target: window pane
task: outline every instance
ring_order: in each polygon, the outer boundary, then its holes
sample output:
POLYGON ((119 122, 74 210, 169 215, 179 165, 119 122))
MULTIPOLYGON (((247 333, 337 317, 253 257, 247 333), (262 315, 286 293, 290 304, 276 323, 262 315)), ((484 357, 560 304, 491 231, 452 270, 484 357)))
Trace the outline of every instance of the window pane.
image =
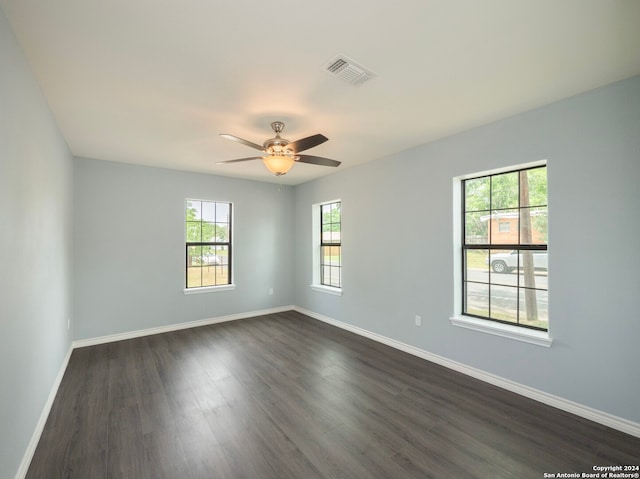
POLYGON ((187 242, 201 242, 201 223, 197 222, 188 221, 186 224, 186 238, 187 242))
POLYGON ((491 209, 494 210, 498 209, 515 208, 519 207, 519 191, 518 172, 512 172, 496 175, 491 177, 491 209))
POLYGON ((330 274, 331 270, 331 266, 323 266, 325 265, 321 266, 321 276, 322 276, 321 280, 321 284, 326 285, 330 285, 331 276, 330 274))
POLYGON ((213 202, 206 201, 202 203, 202 220, 206 222, 215 222, 215 203, 213 202))
POLYGON ((491 229, 491 244, 512 244, 517 245, 519 242, 519 214, 517 209, 512 209, 510 210, 503 210, 492 214, 490 219, 491 229))
POLYGON ((216 273, 215 284, 217 285, 230 284, 229 269, 228 265, 221 265, 216 267, 215 271, 216 273))
POLYGON ((519 258, 516 251, 508 250, 496 250, 490 250, 489 262, 491 275, 490 276, 490 282, 494 284, 518 287, 518 276, 513 272, 517 270, 519 258))
POLYGON ((534 327, 548 329, 548 291, 521 289, 520 294, 519 311, 521 324, 534 327))
POLYGON ((333 246, 335 247, 331 247, 331 254, 332 260, 334 265, 341 266, 341 247, 339 246, 333 246))
POLYGON ((202 242, 214 242, 215 240, 215 228, 214 223, 207 222, 203 222, 201 223, 202 227, 202 242))
POLYGON ((488 212, 473 212, 465 214, 465 244, 489 244, 488 230, 489 218, 488 212))
POLYGON ((321 242, 323 243, 327 243, 331 241, 331 225, 329 224, 322 224, 322 233, 321 242))
POLYGON ((187 249, 187 267, 196 266, 200 266, 202 263, 202 246, 189 246, 187 249))
POLYGON ((529 288, 548 289, 548 256, 546 251, 522 251, 520 255, 520 269, 518 273, 519 279, 519 286, 529 288))
POLYGON ((520 244, 547 244, 548 230, 547 207, 537 207, 533 208, 521 208, 520 235, 520 244))
POLYGON ((465 280, 470 281, 489 283, 489 262, 488 260, 489 255, 487 250, 465 250, 465 280))
POLYGON ((205 287, 206 286, 212 286, 216 285, 215 281, 215 277, 216 265, 207 265, 202 268, 202 282, 201 286, 205 287))
POLYGON ((322 264, 327 265, 336 266, 340 266, 341 261, 340 254, 340 247, 330 246, 322 247, 322 264))
POLYGON ((230 284, 229 271, 228 265, 222 257, 216 257, 217 261, 206 264, 201 268, 202 280, 201 286, 212 286, 230 284))
POLYGON ((341 287, 341 268, 334 266, 322 266, 322 284, 335 287, 341 287))
POLYGON ((229 231, 229 223, 216 223, 215 228, 215 241, 220 242, 228 242, 230 238, 229 231))
POLYGON ((217 222, 230 223, 230 204, 226 203, 216 203, 216 217, 215 221, 217 222))
POLYGON ((229 278, 229 269, 227 265, 217 263, 215 264, 209 265, 202 268, 202 286, 212 286, 228 284, 230 283, 229 278))
MULTIPOLYGON (((521 174, 526 175, 526 179, 529 192, 528 199, 528 206, 547 206, 547 171, 546 166, 544 167, 536 168, 525 171, 521 174)), ((521 206, 526 206, 525 204, 521 204, 521 206)))
POLYGON ((201 211, 202 207, 202 203, 203 202, 199 201, 190 200, 186 202, 186 217, 188 221, 200 221, 202 218, 201 211))
POLYGON ((469 180, 465 180, 465 212, 489 210, 490 206, 490 177, 484 177, 469 180))
POLYGON ((517 323, 518 305, 518 287, 491 285, 490 298, 491 318, 517 323))
POLYGON ((322 242, 326 244, 335 243, 340 243, 340 237, 339 224, 324 224, 322 228, 323 228, 322 237, 322 242))
POLYGON ((202 286, 201 273, 202 267, 187 267, 187 288, 196 287, 202 286))
POLYGON ((214 265, 220 263, 214 247, 208 246, 203 246, 202 249, 202 264, 206 266, 210 265, 214 265))
POLYGON ((492 275, 492 281, 498 281, 497 275, 505 275, 512 272, 519 267, 519 258, 516 250, 499 250, 491 250, 490 255, 490 266, 492 273, 498 273, 492 275))
POLYGON ((489 284, 466 282, 465 313, 479 316, 488 317, 489 315, 489 284))

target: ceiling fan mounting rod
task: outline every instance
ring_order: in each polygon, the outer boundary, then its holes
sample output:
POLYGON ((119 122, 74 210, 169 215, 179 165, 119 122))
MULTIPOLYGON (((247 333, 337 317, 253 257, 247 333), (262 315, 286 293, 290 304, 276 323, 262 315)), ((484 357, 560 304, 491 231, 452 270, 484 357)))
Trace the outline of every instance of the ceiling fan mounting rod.
POLYGON ((285 126, 283 122, 277 121, 271 122, 271 126, 275 133, 276 133, 274 138, 266 140, 263 145, 265 149, 271 154, 273 155, 274 149, 279 152, 284 151, 284 147, 289 144, 289 141, 285 139, 280 137, 280 134, 283 130, 285 126))
POLYGON ((286 125, 282 122, 278 121, 275 121, 271 123, 271 126, 274 131, 277 135, 282 132, 285 126, 286 125))

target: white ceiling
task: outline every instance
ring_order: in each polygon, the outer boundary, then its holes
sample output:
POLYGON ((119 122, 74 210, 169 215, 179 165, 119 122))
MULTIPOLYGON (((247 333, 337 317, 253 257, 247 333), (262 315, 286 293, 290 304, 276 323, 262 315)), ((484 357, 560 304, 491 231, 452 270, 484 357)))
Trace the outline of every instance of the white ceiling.
POLYGON ((291 140, 322 132, 331 140, 305 153, 341 160, 344 169, 530 109, 640 73, 640 1, 632 0, 319 0, 311 2, 296 0, 0 0, 0 6, 10 21, 73 154, 77 156, 276 182, 293 185, 337 171, 327 167, 298 164, 284 177, 276 178, 258 161, 216 166, 216 161, 253 156, 257 151, 217 136, 228 132, 259 144, 273 136, 269 124, 277 119, 287 123, 283 136, 291 140), (327 62, 337 54, 344 54, 376 73, 377 77, 357 88, 322 71, 327 62))

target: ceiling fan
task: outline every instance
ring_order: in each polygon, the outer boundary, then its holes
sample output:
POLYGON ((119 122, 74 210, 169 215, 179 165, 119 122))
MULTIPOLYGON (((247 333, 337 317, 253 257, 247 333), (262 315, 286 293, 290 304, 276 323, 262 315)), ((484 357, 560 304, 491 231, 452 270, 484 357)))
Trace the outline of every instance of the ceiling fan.
POLYGON ((275 137, 267 140, 261 145, 249 141, 230 134, 219 134, 224 138, 235 141, 261 151, 266 155, 223 161, 217 163, 224 164, 262 159, 267 169, 277 176, 285 175, 291 168, 295 162, 313 164, 317 165, 335 167, 339 166, 342 162, 326 158, 310 155, 298 154, 301 152, 319 145, 329 140, 321 133, 290 142, 280 136, 285 126, 283 122, 275 121, 270 124, 275 133, 275 137))

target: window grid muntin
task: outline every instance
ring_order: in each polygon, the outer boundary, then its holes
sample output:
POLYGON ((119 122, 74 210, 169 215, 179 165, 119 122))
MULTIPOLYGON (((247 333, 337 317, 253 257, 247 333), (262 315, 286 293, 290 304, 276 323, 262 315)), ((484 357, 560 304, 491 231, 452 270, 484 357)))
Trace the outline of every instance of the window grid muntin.
POLYGON ((320 284, 326 286, 341 288, 341 271, 342 267, 341 260, 341 200, 329 203, 321 204, 320 207, 320 284), (325 263, 325 248, 337 248, 337 264, 329 263, 325 263), (334 222, 331 213, 336 208, 339 212, 339 219, 334 222), (327 239, 325 235, 325 226, 329 226, 330 239, 327 239), (334 233, 338 232, 338 238, 336 241, 334 233), (325 222, 325 211, 329 220, 325 222), (329 271, 329 281, 325 280, 329 271), (337 231, 333 231, 335 225, 337 225, 337 231))
POLYGON ((548 191, 546 204, 529 204, 525 206, 521 206, 521 194, 520 173, 531 170, 544 169, 546 179, 546 165, 539 165, 520 169, 471 177, 462 180, 461 197, 461 205, 462 259, 461 263, 463 288, 462 301, 462 311, 465 315, 535 330, 548 331, 548 327, 544 328, 521 323, 520 318, 521 290, 545 291, 548 295, 548 288, 531 288, 520 285, 520 263, 521 251, 548 251, 548 244, 521 243, 520 211, 524 209, 544 208, 548 213, 548 191), (502 320, 491 316, 491 286, 502 287, 506 285, 493 283, 491 277, 494 273, 491 267, 491 250, 513 250, 517 250, 516 272, 517 270, 516 295, 515 301, 517 322, 502 320), (517 243, 492 244, 491 215, 497 212, 504 211, 518 209, 517 243), (493 208, 493 178, 498 176, 517 173, 518 207, 509 206, 500 208, 493 208), (466 182, 484 178, 489 178, 489 209, 466 210, 467 201, 466 182), (488 243, 467 244, 466 225, 467 213, 479 213, 486 211, 489 215, 487 233, 488 243), (471 281, 467 279, 467 250, 487 250, 489 263, 487 282, 471 281), (468 283, 486 285, 488 289, 487 299, 488 307, 488 316, 479 315, 468 312, 468 283))
POLYGON ((185 289, 191 289, 227 285, 231 284, 232 272, 232 203, 203 200, 186 199, 185 204, 185 289), (200 241, 189 241, 188 234, 189 225, 199 225, 200 233, 200 241), (203 230, 202 225, 212 225, 214 237, 217 241, 202 241, 203 230), (195 266, 190 264, 191 260, 189 250, 192 246, 202 248, 199 257, 199 264, 195 266), (199 204, 200 219, 188 220, 186 216, 189 206, 199 204), (213 205, 214 211, 213 221, 205 221, 203 212, 205 205, 213 205), (199 285, 190 285, 190 270, 194 271, 200 269, 200 278, 199 285), (217 240, 218 228, 226 226, 226 240, 217 240), (209 273, 213 267, 213 282, 208 281, 206 285, 204 279, 205 267, 209 273), (213 260, 209 259, 205 260, 204 248, 209 248, 209 256, 213 256, 213 260), (221 215, 226 213, 226 221, 221 221, 218 216, 218 207, 221 215), (218 264, 219 258, 226 257, 226 263, 218 264), (226 251, 227 255, 219 255, 219 251, 226 251))

